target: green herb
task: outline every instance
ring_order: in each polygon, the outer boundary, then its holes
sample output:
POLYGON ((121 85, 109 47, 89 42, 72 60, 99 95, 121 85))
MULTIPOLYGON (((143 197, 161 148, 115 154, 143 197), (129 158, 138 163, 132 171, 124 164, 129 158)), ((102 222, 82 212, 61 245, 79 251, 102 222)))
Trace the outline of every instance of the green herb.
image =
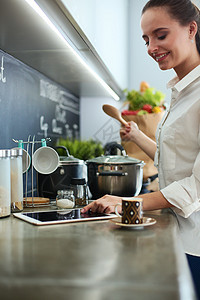
MULTIPOLYGON (((103 146, 101 145, 102 144, 91 139, 89 140, 80 140, 76 139, 72 140, 70 139, 66 139, 60 138, 56 145, 57 146, 65 146, 68 150, 70 155, 75 156, 73 157, 78 158, 84 160, 90 159, 102 155, 104 152, 103 146)), ((63 156, 64 155, 66 155, 66 152, 61 149, 58 149, 58 153, 63 156)))

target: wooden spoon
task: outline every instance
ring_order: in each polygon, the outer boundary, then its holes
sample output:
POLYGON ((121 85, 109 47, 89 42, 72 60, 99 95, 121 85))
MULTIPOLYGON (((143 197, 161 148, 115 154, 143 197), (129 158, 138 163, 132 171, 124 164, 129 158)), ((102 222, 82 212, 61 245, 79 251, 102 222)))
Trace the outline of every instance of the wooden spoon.
POLYGON ((127 126, 128 124, 122 117, 120 112, 116 107, 109 105, 106 104, 102 106, 103 111, 108 115, 114 118, 119 121, 122 125, 127 126))

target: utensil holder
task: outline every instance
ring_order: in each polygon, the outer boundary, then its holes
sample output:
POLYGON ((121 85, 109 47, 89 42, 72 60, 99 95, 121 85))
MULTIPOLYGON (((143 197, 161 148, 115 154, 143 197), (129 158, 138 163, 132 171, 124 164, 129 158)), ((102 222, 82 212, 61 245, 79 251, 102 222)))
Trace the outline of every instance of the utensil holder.
MULTIPOLYGON (((34 197, 34 171, 36 174, 36 171, 34 169, 33 164, 31 164, 30 173, 31 171, 31 197, 28 197, 28 183, 29 173, 29 169, 28 169, 24 172, 25 174, 25 192, 24 203, 24 207, 34 207, 49 206, 50 204, 50 199, 46 198, 34 197)), ((42 144, 52 140, 49 138, 43 139, 40 141, 35 140, 35 135, 32 137, 30 134, 27 139, 27 141, 13 139, 14 143, 18 143, 18 147, 23 148, 24 148, 24 145, 26 145, 26 149, 25 149, 28 154, 31 153, 30 155, 31 161, 32 161, 34 150, 34 148, 36 143, 40 143, 42 144)), ((36 181, 36 191, 38 191, 37 185, 38 185, 37 179, 36 181)), ((27 162, 28 165, 28 160, 27 162)), ((28 159, 28 155, 27 158, 28 159)))

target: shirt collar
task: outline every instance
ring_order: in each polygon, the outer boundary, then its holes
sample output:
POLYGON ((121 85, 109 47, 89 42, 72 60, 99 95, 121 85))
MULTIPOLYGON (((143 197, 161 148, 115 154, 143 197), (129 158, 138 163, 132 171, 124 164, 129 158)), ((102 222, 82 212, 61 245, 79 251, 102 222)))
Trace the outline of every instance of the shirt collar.
POLYGON ((182 79, 181 78, 180 82, 177 76, 168 82, 167 87, 168 88, 174 88, 179 92, 183 90, 186 87, 200 76, 200 65, 199 65, 195 68, 182 79))

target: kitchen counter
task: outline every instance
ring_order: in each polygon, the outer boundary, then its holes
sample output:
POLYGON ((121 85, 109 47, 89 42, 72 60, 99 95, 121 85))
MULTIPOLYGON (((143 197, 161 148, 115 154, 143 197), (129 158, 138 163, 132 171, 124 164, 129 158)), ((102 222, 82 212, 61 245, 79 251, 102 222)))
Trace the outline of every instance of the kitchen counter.
POLYGON ((158 220, 156 224, 143 229, 129 230, 119 227, 109 221, 95 221, 38 227, 12 217, 0 219, 0 296, 2 300, 11 299, 19 300, 30 299, 50 299, 113 300, 145 299, 152 300, 179 299, 190 300, 195 299, 194 291, 189 270, 183 250, 177 236, 177 224, 174 215, 167 211, 152 211, 147 214, 158 220))

